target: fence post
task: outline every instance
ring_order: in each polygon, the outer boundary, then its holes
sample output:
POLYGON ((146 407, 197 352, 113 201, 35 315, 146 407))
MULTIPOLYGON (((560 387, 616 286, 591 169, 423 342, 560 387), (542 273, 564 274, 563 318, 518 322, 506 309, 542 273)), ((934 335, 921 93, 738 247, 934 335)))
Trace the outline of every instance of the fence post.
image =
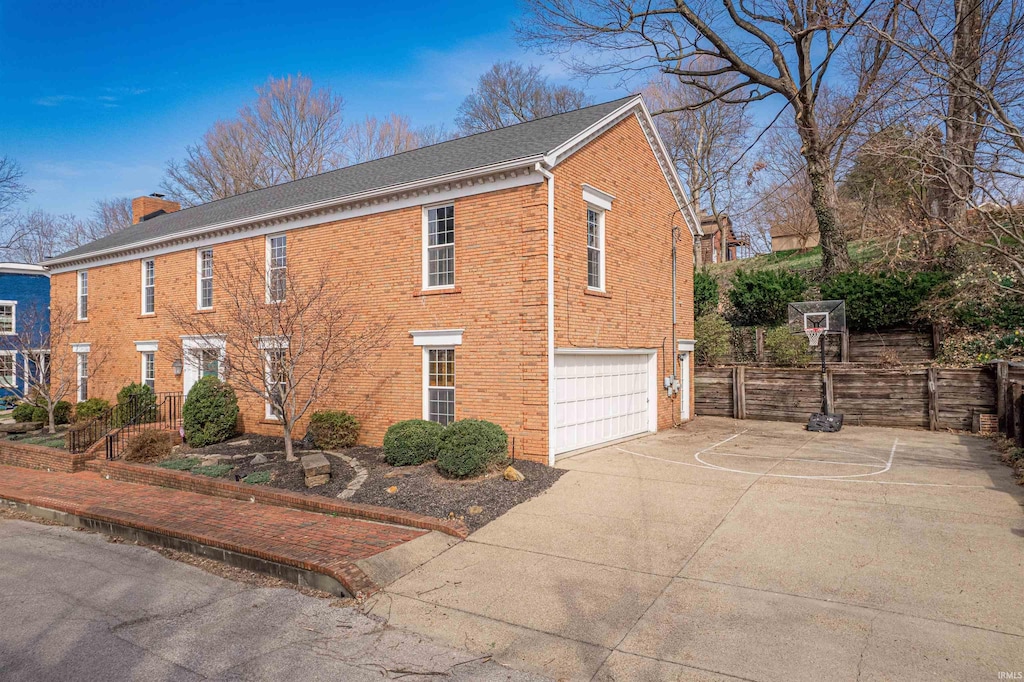
POLYGON ((1008 365, 1006 361, 1001 360, 996 362, 996 399, 998 426, 1000 432, 1008 435, 1008 429, 1012 428, 1012 424, 1008 424, 1007 415, 1007 406, 1006 401, 1008 389, 1008 365))
POLYGON ((928 405, 929 411, 929 427, 931 431, 936 431, 939 427, 938 381, 938 369, 930 366, 927 370, 928 405))
POLYGON ((733 368, 733 396, 734 418, 739 419, 746 419, 745 404, 745 367, 741 366, 737 366, 733 368))
POLYGON ((850 362, 850 333, 848 329, 843 329, 841 333, 840 360, 842 363, 846 363, 850 362))
POLYGON ((760 363, 765 361, 764 329, 760 327, 755 327, 755 347, 756 360, 760 363))
POLYGON ((1024 444, 1024 429, 1021 421, 1022 417, 1021 413, 1022 403, 1022 387, 1021 383, 1015 381, 1010 384, 1010 395, 1009 408, 1010 412, 1007 416, 1009 425, 1012 429, 1012 436, 1017 446, 1020 447, 1024 444))
POLYGON ((932 359, 938 358, 940 354, 941 346, 944 336, 942 327, 936 324, 932 324, 931 330, 932 346, 932 359))

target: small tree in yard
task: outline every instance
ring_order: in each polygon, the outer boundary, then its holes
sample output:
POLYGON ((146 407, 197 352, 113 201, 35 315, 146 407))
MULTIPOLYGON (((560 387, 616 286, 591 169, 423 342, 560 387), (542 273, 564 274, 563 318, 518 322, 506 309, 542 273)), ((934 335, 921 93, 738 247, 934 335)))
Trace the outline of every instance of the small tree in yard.
MULTIPOLYGON (((46 411, 48 432, 52 434, 56 432, 55 410, 60 410, 58 404, 63 401, 74 402, 79 383, 79 358, 69 350, 76 319, 75 308, 53 303, 48 310, 41 308, 17 309, 17 334, 8 338, 6 349, 14 351, 16 360, 15 373, 22 378, 22 384, 9 387, 19 399, 32 403, 46 411), (53 356, 48 349, 54 349, 53 356)), ((95 374, 105 362, 106 354, 93 341, 87 357, 86 376, 95 374)))
POLYGON ((338 380, 386 347, 389 320, 379 323, 363 320, 356 312, 349 291, 325 263, 313 271, 298 272, 297 268, 284 265, 284 256, 278 261, 267 259, 261 251, 250 248, 238 264, 225 265, 218 273, 216 291, 217 315, 194 315, 192 309, 172 308, 170 314, 182 332, 213 344, 226 344, 227 383, 266 404, 268 413, 281 424, 286 460, 294 461, 292 438, 295 426, 319 400, 330 394, 338 380))

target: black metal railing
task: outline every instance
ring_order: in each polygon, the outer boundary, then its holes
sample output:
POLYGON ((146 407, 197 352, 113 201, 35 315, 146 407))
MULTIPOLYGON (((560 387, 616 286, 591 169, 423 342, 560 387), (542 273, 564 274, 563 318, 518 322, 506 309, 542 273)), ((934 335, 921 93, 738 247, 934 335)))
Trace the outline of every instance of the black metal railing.
POLYGON ((178 411, 180 416, 181 393, 156 393, 155 397, 147 400, 145 396, 135 395, 128 402, 116 404, 94 417, 73 424, 66 433, 66 446, 69 452, 75 454, 84 452, 107 434, 126 425, 151 416, 155 417, 155 406, 170 397, 178 399, 178 411))
POLYGON ((184 398, 182 393, 163 393, 157 395, 156 404, 148 403, 135 411, 127 421, 114 430, 106 433, 106 458, 110 461, 119 457, 130 440, 143 430, 152 428, 167 429, 175 429, 179 427, 181 422, 181 410, 184 398))

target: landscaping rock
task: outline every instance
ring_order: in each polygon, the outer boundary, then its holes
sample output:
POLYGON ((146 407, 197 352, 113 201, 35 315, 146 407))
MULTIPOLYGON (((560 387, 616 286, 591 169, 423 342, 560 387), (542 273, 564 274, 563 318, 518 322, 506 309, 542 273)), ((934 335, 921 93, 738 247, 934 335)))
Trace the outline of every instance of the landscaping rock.
POLYGON ((329 476, 331 468, 329 462, 323 453, 315 453, 301 458, 301 464, 305 475, 307 479, 311 477, 327 474, 329 476))
POLYGON ((475 516, 480 514, 484 511, 483 507, 474 505, 468 508, 468 513, 475 516))
POLYGON ((267 457, 262 454, 256 454, 249 463, 255 465, 264 464, 268 462, 267 457))
POLYGON ((230 460, 230 457, 223 455, 207 455, 202 458, 202 466, 212 466, 222 464, 226 460, 230 460))
POLYGON ((525 480, 525 476, 520 472, 512 466, 508 466, 504 471, 503 476, 506 480, 516 482, 525 480))
POLYGON ((398 486, 392 486, 386 489, 389 494, 393 494, 397 493, 398 488, 396 487, 398 486))
POLYGON ((311 488, 324 485, 330 481, 330 473, 318 475, 310 476, 305 477, 305 483, 307 488, 311 488))
POLYGON ((43 426, 42 422, 14 422, 8 423, 0 424, 0 433, 17 434, 22 434, 40 430, 43 426))

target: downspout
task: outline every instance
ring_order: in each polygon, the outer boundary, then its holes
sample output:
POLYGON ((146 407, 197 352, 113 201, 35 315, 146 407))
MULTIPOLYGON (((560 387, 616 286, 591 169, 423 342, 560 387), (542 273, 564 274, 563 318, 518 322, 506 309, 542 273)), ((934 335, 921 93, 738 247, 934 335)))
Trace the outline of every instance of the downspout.
POLYGON ((549 466, 554 466, 555 462, 554 447, 554 416, 555 412, 554 397, 554 352, 555 348, 554 275, 554 247, 555 243, 554 234, 554 175, 539 161, 535 166, 535 170, 546 179, 548 192, 547 207, 547 367, 548 371, 547 380, 547 398, 548 410, 547 417, 548 439, 548 460, 549 466))

